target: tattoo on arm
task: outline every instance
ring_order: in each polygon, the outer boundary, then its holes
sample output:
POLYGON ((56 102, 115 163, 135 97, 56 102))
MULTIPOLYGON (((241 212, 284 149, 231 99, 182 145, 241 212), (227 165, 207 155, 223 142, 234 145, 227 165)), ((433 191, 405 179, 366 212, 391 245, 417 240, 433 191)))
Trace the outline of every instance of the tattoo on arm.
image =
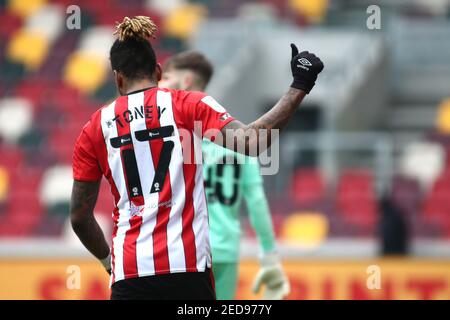
POLYGON ((285 127, 292 116, 305 96, 304 92, 298 89, 290 88, 286 94, 284 94, 274 107, 265 114, 255 121, 248 126, 256 130, 261 129, 282 129, 285 127))
POLYGON ((93 212, 98 196, 100 184, 100 180, 96 182, 86 182, 74 180, 72 192, 70 212, 72 228, 83 244, 93 255, 99 259, 106 258, 110 251, 109 246, 100 227, 95 219, 93 212))
POLYGON ((226 147, 234 151, 240 152, 238 145, 245 145, 245 150, 243 153, 247 155, 256 156, 265 150, 260 148, 260 141, 265 138, 267 141, 266 147, 269 147, 271 143, 271 130, 275 129, 282 130, 291 118, 306 95, 304 91, 294 88, 290 88, 281 98, 274 107, 255 121, 247 125, 244 124, 239 121, 233 121, 227 125, 222 130, 222 135, 223 137, 222 146, 226 147), (233 139, 233 143, 228 142, 226 132, 230 130, 234 132, 233 139))

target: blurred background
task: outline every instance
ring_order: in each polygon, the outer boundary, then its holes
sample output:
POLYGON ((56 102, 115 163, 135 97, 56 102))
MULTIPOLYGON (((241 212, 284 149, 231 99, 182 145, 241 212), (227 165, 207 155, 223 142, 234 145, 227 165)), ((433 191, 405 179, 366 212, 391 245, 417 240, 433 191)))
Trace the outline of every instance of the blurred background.
MULTIPOLYGON (((215 75, 208 91, 236 117, 244 121, 251 121, 270 108, 291 83, 289 63, 291 42, 320 56, 326 67, 316 86, 281 137, 279 174, 264 177, 279 249, 292 286, 291 299, 450 299, 450 0, 271 0, 249 1, 227 0, 131 0, 124 1, 18 0, 0 0, 0 299, 106 299, 109 295, 107 275, 74 236, 68 223, 69 203, 72 182, 71 159, 75 139, 91 113, 117 96, 108 59, 114 23, 126 16, 149 15, 160 28, 157 39, 152 42, 160 62, 175 53, 188 49, 198 49, 205 53, 215 64, 215 75), (65 282, 71 274, 70 264, 81 267, 81 288, 74 290, 65 282), (367 287, 368 266, 379 266, 381 286, 371 289, 367 287), (73 29, 74 16, 80 12, 80 28, 73 29)), ((258 245, 243 208, 243 240, 238 299, 259 298, 251 293, 251 282, 257 270, 258 245)), ((95 213, 106 234, 110 237, 112 200, 104 180, 95 213)))

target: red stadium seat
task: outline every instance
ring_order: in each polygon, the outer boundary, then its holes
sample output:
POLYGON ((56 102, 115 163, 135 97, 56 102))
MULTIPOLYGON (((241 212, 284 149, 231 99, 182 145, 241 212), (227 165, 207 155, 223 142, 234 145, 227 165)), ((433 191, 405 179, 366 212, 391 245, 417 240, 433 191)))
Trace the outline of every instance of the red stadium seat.
POLYGON ((24 153, 23 150, 18 147, 9 145, 4 145, 0 144, 0 153, 1 155, 0 160, 0 164, 3 168, 4 166, 8 171, 13 172, 15 168, 21 165, 23 161, 24 157, 24 153))
POLYGON ((342 173, 340 177, 339 186, 340 190, 346 193, 352 193, 369 192, 373 191, 373 186, 374 180, 373 176, 371 172, 367 170, 357 169, 351 169, 342 173))
POLYGON ((0 236, 24 236, 29 235, 42 219, 42 206, 39 200, 36 190, 32 190, 26 191, 18 189, 12 189, 8 201, 8 207, 7 214, 3 218, 2 224, 0 228, 0 236))
POLYGON ((11 188, 19 192, 30 192, 38 190, 39 186, 41 182, 42 174, 42 169, 27 166, 23 166, 18 169, 13 171, 11 175, 11 188))
POLYGON ((61 70, 63 70, 67 57, 69 54, 76 50, 81 34, 79 33, 71 32, 71 30, 67 30, 62 34, 60 35, 52 45, 51 49, 47 58, 45 62, 41 66, 39 70, 39 75, 41 79, 45 79, 48 81, 56 82, 60 80, 61 74, 61 70))
POLYGON ((53 95, 53 104, 60 107, 61 110, 69 112, 78 108, 82 107, 80 104, 82 99, 81 93, 76 89, 72 87, 68 86, 63 83, 58 83, 52 91, 53 95))
POLYGON ((28 99, 32 104, 36 110, 44 103, 47 97, 46 94, 51 84, 41 80, 39 81, 35 79, 33 80, 27 80, 22 82, 17 86, 13 92, 14 95, 28 99))
POLYGON ((377 219, 378 212, 378 208, 376 200, 374 197, 360 194, 362 195, 348 197, 344 195, 340 196, 338 204, 340 212, 342 213, 345 220, 350 223, 365 228, 373 228, 375 223, 377 219))
POLYGON ((2 23, 2 25, 0 29, 0 39, 2 42, 9 38, 13 33, 21 27, 22 23, 22 19, 14 14, 5 10, 1 10, 3 11, 0 11, 0 20, 2 23))
POLYGON ((450 236, 450 171, 443 173, 436 181, 430 193, 425 200, 423 208, 423 213, 422 217, 424 221, 428 222, 437 226, 443 231, 446 236, 450 236))
POLYGON ((306 207, 315 205, 324 198, 325 194, 325 184, 322 176, 319 170, 315 169, 299 169, 293 174, 289 190, 290 194, 293 201, 296 205, 302 207, 306 207))
POLYGON ((337 206, 338 212, 346 222, 361 228, 366 231, 373 231, 378 217, 378 203, 374 187, 374 182, 372 173, 370 171, 362 170, 348 170, 341 175, 338 183, 337 192, 337 206))
POLYGON ((74 125, 69 125, 66 127, 57 129, 52 132, 49 137, 49 145, 50 149, 55 153, 59 162, 66 164, 71 165, 72 159, 73 150, 76 140, 78 136, 81 131, 83 124, 78 123, 74 125))

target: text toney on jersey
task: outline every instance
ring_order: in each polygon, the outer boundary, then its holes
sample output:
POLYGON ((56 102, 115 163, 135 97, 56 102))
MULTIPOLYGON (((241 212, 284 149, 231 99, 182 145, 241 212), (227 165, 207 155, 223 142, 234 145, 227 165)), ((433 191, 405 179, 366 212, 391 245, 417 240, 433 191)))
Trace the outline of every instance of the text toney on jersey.
MULTIPOLYGON (((130 123, 136 119, 140 119, 144 118, 151 121, 153 118, 153 113, 154 115, 153 109, 156 106, 150 106, 146 105, 146 106, 140 105, 142 106, 136 106, 131 110, 126 110, 121 114, 114 114, 114 118, 106 121, 106 125, 109 127, 113 126, 115 121, 120 127, 124 127, 126 123, 130 123)), ((166 109, 156 105, 158 121, 160 119, 161 115, 166 109)))

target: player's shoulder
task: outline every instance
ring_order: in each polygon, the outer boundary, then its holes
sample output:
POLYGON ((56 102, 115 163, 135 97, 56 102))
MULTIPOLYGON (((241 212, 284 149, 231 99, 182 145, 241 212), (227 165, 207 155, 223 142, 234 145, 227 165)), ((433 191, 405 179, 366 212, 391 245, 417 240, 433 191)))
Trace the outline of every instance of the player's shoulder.
POLYGON ((173 100, 185 102, 190 103, 197 103, 207 96, 207 94, 203 92, 199 91, 191 91, 172 89, 164 88, 160 88, 160 90, 171 93, 172 97, 173 100))

